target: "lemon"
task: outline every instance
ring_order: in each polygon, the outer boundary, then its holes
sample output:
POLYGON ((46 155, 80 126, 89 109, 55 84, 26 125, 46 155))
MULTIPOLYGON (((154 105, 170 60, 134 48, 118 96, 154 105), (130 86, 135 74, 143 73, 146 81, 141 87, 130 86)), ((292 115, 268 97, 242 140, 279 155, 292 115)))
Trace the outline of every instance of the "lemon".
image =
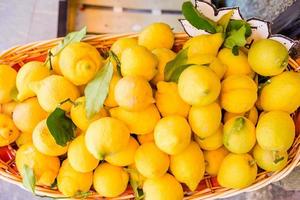
POLYGON ((99 69, 103 66, 104 60, 99 53, 96 48, 91 45, 87 43, 81 42, 75 42, 68 45, 60 52, 59 63, 60 69, 63 75, 64 76, 75 85, 82 85, 86 84, 93 79, 99 69))
POLYGON ((255 72, 263 76, 272 76, 277 75, 283 72, 286 68, 288 64, 289 53, 285 46, 279 42, 271 39, 261 39, 261 40, 254 42, 249 50, 248 55, 248 60, 250 65, 255 72))
POLYGON ((218 56, 221 62, 227 66, 227 69, 225 73, 225 77, 227 77, 231 75, 251 75, 254 73, 253 72, 248 62, 247 56, 241 51, 239 49, 239 53, 238 55, 234 55, 232 52, 232 50, 227 48, 224 48, 219 51, 218 56))
POLYGON ((85 107, 85 97, 83 96, 76 99, 76 100, 72 106, 70 112, 70 114, 71 118, 75 125, 83 131, 86 131, 90 123, 91 123, 96 120, 102 118, 100 117, 104 117, 108 116, 108 115, 107 111, 103 108, 101 108, 99 112, 96 114, 90 119, 87 118, 85 107))
POLYGON ((98 165, 99 161, 93 157, 93 155, 88 151, 86 146, 85 145, 85 137, 83 133, 76 138, 69 144, 68 153, 68 160, 73 169, 77 170, 76 171, 84 173, 93 171, 98 165))
POLYGON ((23 178, 25 177, 23 168, 26 165, 33 170, 35 176, 36 182, 37 185, 41 185, 50 186, 54 182, 59 170, 60 166, 60 162, 58 157, 48 156, 41 153, 34 147, 32 143, 28 143, 23 145, 17 150, 16 155, 16 165, 18 170, 23 178))
POLYGON ((193 142, 191 142, 187 148, 183 151, 180 153, 176 155, 172 155, 170 158, 170 169, 172 173, 178 181, 186 184, 191 191, 194 191, 197 187, 200 181, 203 179, 205 170, 204 156, 200 148, 197 143, 193 142))
POLYGON ((224 146, 230 151, 233 153, 238 153, 240 154, 249 152, 254 146, 256 142, 255 127, 253 123, 245 117, 238 116, 229 120, 224 124, 223 139, 224 146))
MULTIPOLYGON (((50 60, 46 63, 47 66, 50 70, 52 66, 52 70, 58 75, 62 75, 59 64, 59 62, 60 52, 59 54, 52 56, 48 59, 51 59, 51 66, 50 64, 50 60)), ((55 47, 50 50, 52 54, 55 54, 56 50, 56 47, 55 47)))
POLYGON ((126 49, 137 45, 138 43, 136 38, 120 38, 116 40, 112 45, 110 49, 112 51, 120 58, 121 58, 122 54, 126 49))
POLYGON ((125 148, 129 142, 130 132, 125 123, 120 120, 109 117, 105 117, 92 122, 86 132, 85 139, 86 146, 89 152, 96 158, 100 160, 104 159, 104 156, 109 155, 107 154, 115 153, 125 148))
POLYGON ((20 102, 28 98, 35 96, 35 94, 29 86, 31 85, 29 84, 35 81, 39 81, 47 77, 51 74, 50 70, 46 67, 44 65, 42 62, 35 61, 31 61, 22 66, 18 72, 16 79, 16 86, 19 92, 17 98, 20 102))
POLYGON ((2 104, 2 106, 0 103, 0 113, 3 113, 9 116, 12 116, 13 114, 13 112, 15 108, 18 103, 14 101, 10 101, 10 102, 2 104))
POLYGON ((188 114, 190 109, 190 105, 183 101, 178 92, 178 87, 176 83, 172 82, 168 82, 160 81, 157 85, 157 91, 155 95, 156 104, 162 116, 176 115, 180 115, 186 118, 188 114))
POLYGON ((134 163, 134 157, 135 153, 139 146, 138 142, 132 137, 130 137, 129 141, 126 147, 115 153, 110 154, 106 156, 105 155, 105 160, 109 163, 116 166, 126 166, 130 165, 134 163))
POLYGON ((37 150, 46 155, 53 156, 58 156, 62 155, 66 153, 68 149, 68 145, 64 146, 61 146, 57 144, 54 138, 47 127, 46 120, 44 120, 40 121, 34 129, 32 136, 33 143, 37 150))
POLYGON ((59 171, 57 178, 57 186, 59 191, 61 192, 66 196, 70 197, 74 196, 80 192, 88 192, 93 182, 93 172, 82 173, 77 171, 72 168, 67 158, 66 160, 64 160, 59 171))
POLYGON ((138 39, 138 44, 146 47, 150 50, 152 50, 158 48, 164 48, 171 49, 174 43, 174 35, 171 28, 168 24, 162 23, 153 23, 143 29, 139 34, 138 39))
POLYGON ((32 143, 32 133, 30 132, 26 133, 21 133, 19 137, 17 138, 16 143, 18 147, 20 147, 25 144, 28 143, 32 143))
POLYGON ((39 104, 37 99, 36 97, 32 97, 22 102, 17 105, 16 106, 13 112, 13 120, 18 129, 22 131, 23 132, 28 132, 32 133, 36 125, 41 121, 47 117, 47 112, 43 110, 39 104))
POLYGON ((137 76, 126 76, 119 80, 115 87, 115 99, 119 106, 124 108, 129 111, 140 111, 144 109, 154 102, 154 100, 152 94, 152 89, 150 85, 144 78, 137 76))
POLYGON ((154 135, 155 143, 158 147, 160 149, 164 152, 168 154, 173 155, 177 154, 183 151, 189 144, 191 140, 191 129, 186 119, 183 117, 176 115, 172 115, 174 116, 168 116, 161 119, 157 124, 154 130, 154 135))
POLYGON ((192 106, 188 117, 190 125, 194 133, 202 139, 206 138, 206 137, 210 136, 216 132, 220 126, 221 122, 222 115, 220 106, 216 103, 214 103, 204 106, 192 106))
POLYGON ((224 147, 220 147, 220 148, 213 150, 205 151, 203 152, 206 165, 205 166, 205 170, 208 174, 212 176, 216 176, 218 173, 223 160, 229 153, 229 151, 224 147))
POLYGON ((156 124, 160 119, 160 115, 158 110, 154 104, 152 104, 145 109, 141 111, 132 112, 128 111, 121 107, 118 107, 110 109, 110 112, 111 116, 124 122, 128 127, 131 133, 134 133, 139 135, 144 134, 152 133, 156 124))
POLYGON ((223 119, 225 124, 229 119, 230 119, 237 116, 243 116, 250 120, 254 125, 257 123, 258 117, 258 112, 255 106, 253 106, 249 111, 241 113, 235 113, 225 112, 224 114, 224 118, 223 119))
POLYGON ((195 134, 194 133, 194 138, 195 140, 199 145, 202 149, 207 150, 215 150, 222 146, 223 144, 223 126, 221 123, 220 125, 216 132, 209 136, 204 138, 201 138, 195 134))
POLYGON ((257 173, 257 166, 254 159, 248 154, 237 154, 229 153, 224 159, 220 167, 219 172, 217 178, 218 181, 221 186, 230 188, 239 189, 244 188, 250 185, 255 181, 257 173))
POLYGON ((215 34, 202 35, 196 36, 191 38, 184 44, 183 49, 188 48, 188 57, 192 57, 196 55, 205 54, 209 54, 215 56, 217 55, 218 51, 222 44, 224 40, 224 37, 222 33, 217 33, 215 34))
POLYGON ((0 64, 0 104, 7 103, 11 101, 11 93, 14 88, 15 88, 16 84, 16 80, 17 72, 12 68, 8 65, 4 65, 0 64))
POLYGON ((145 143, 140 146, 137 150, 135 154, 134 161, 135 159, 135 165, 138 171, 145 177, 149 178, 153 178, 158 177, 164 175, 167 171, 169 167, 170 159, 169 161, 169 156, 160 150, 153 142, 148 142, 150 143, 145 143))
POLYGON ((94 173, 93 184, 94 188, 98 193, 100 195, 104 197, 116 197, 120 195, 126 190, 129 178, 128 174, 123 168, 106 163, 101 163, 96 169, 94 173))
POLYGON ((192 57, 189 57, 187 62, 188 64, 192 64, 203 65, 208 67, 214 71, 219 78, 220 79, 222 79, 227 69, 227 66, 222 63, 219 59, 212 55, 208 54, 199 54, 201 55, 196 55, 192 57))
POLYGON ((157 68, 158 61, 157 57, 146 48, 142 46, 137 45, 126 49, 122 54, 121 61, 121 72, 123 76, 140 76, 144 78, 149 81, 150 80, 154 77, 157 72, 156 66, 157 68))
POLYGON ((259 98, 262 108, 267 111, 278 110, 285 111, 289 113, 293 113, 299 107, 300 103, 300 97, 299 93, 300 89, 300 74, 296 72, 287 71, 271 78, 268 85, 267 83, 262 90, 259 98))
POLYGON ((13 142, 19 137, 20 133, 19 131, 13 122, 13 121, 8 115, 0 113, 0 147, 5 146, 13 142))
POLYGON ((157 66, 158 70, 156 74, 151 81, 152 83, 156 85, 159 81, 163 81, 164 79, 164 70, 167 63, 172 60, 176 57, 176 53, 169 49, 165 48, 157 48, 152 51, 153 54, 156 55, 156 56, 158 60, 158 64, 157 66))
POLYGON ((40 105, 45 111, 50 112, 54 111, 57 106, 58 108, 58 106, 68 112, 70 109, 72 104, 69 102, 67 102, 62 105, 60 105, 61 102, 66 100, 69 99, 73 101, 75 101, 79 96, 79 92, 76 86, 75 86, 70 82, 68 80, 61 76, 56 75, 52 75, 40 81, 30 83, 30 87, 34 92, 37 96, 40 105))
POLYGON ((218 97, 220 92, 221 86, 220 81, 216 74, 210 69, 206 67, 197 65, 192 65, 183 71, 180 76, 178 82, 178 88, 179 94, 184 101, 191 105, 202 106, 207 105, 215 101, 218 97))
POLYGON ((295 136, 295 125, 292 119, 288 113, 281 111, 270 111, 259 118, 256 129, 256 135, 258 144, 265 150, 276 151, 286 151, 292 146, 295 136))
POLYGON ((267 171, 277 171, 282 169, 287 165, 288 157, 288 153, 285 151, 270 151, 262 149, 258 144, 254 147, 253 152, 253 156, 258 166, 263 169, 267 171))
POLYGON ((114 73, 110 82, 108 95, 107 96, 104 102, 104 105, 110 107, 116 107, 118 105, 115 99, 115 87, 117 83, 121 78, 118 74, 114 73))
POLYGON ((183 189, 180 183, 171 175, 167 173, 167 174, 163 175, 163 176, 152 179, 147 179, 144 184, 143 186, 143 190, 145 195, 145 200, 182 200, 184 195, 183 193, 183 189))
POLYGON ((235 76, 230 76, 226 78, 226 79, 222 81, 222 88, 220 97, 221 101, 221 105, 223 109, 224 109, 228 112, 235 113, 241 113, 245 112, 249 110, 254 106, 257 99, 257 86, 255 82, 248 76, 244 75, 233 75, 235 76))
POLYGON ((150 134, 138 135, 138 140, 140 144, 142 144, 150 142, 154 142, 154 134, 152 133, 148 133, 150 134))

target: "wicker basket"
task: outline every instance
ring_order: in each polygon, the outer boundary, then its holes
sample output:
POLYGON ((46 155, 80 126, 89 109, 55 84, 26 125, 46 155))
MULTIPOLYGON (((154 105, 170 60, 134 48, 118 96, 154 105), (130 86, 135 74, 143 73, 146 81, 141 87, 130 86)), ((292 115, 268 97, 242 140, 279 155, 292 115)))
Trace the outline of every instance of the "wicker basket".
MULTIPOLYGON (((185 199, 208 199, 223 198, 239 194, 240 193, 253 191, 261 188, 273 182, 280 180, 286 176, 299 164, 300 158, 300 112, 297 112, 292 115, 296 125, 296 137, 292 147, 290 148, 289 153, 288 165, 280 171, 272 173, 263 171, 258 174, 254 184, 241 190, 224 188, 219 185, 215 177, 206 176, 201 182, 195 192, 191 192, 184 188, 185 192, 185 199)), ((25 63, 33 60, 44 61, 46 57, 48 50, 58 44, 61 38, 28 44, 23 46, 19 46, 12 48, 0 55, 0 64, 8 64, 12 66, 17 70, 25 63)), ((1 147, 0 149, 0 178, 6 181, 17 185, 23 187, 21 178, 16 168, 14 160, 15 152, 15 145, 11 145, 6 147, 2 147, 8 153, 3 156, 7 159, 1 161, 1 147)), ((96 47, 101 51, 107 51, 114 41, 122 37, 137 37, 136 34, 121 34, 116 35, 112 35, 90 36, 84 39, 84 41, 96 47)), ((64 197, 56 188, 52 189, 48 187, 36 186, 36 195, 55 197, 64 197)), ((183 43, 189 38, 185 33, 177 33, 175 36, 175 42, 174 51, 177 51, 182 48, 183 43)), ((114 199, 132 199, 134 198, 132 189, 129 186, 125 193, 121 196, 114 199)), ((299 64, 291 58, 289 60, 289 69, 297 71, 299 68, 299 64)), ((92 194, 86 198, 89 199, 103 199, 93 191, 92 194)))

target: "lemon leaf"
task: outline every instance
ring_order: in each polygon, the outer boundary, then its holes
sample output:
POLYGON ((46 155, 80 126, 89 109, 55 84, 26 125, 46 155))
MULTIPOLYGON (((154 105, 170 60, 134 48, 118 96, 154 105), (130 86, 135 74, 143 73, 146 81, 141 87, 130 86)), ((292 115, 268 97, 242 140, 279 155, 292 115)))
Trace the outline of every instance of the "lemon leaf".
POLYGON ((66 112, 62 109, 60 108, 56 108, 48 117, 46 121, 47 126, 51 134, 55 140, 58 145, 62 146, 66 146, 67 143, 75 138, 75 131, 76 127, 75 125, 70 118, 66 116, 66 112))
POLYGON ((119 59, 116 54, 112 51, 109 51, 109 56, 113 59, 114 59, 116 63, 117 71, 120 77, 121 76, 122 78, 121 69, 121 63, 119 59))
POLYGON ((223 28, 223 32, 226 32, 227 28, 227 27, 234 12, 235 11, 231 10, 229 12, 225 14, 218 20, 217 24, 221 25, 223 28))
POLYGON ((217 23, 208 18, 198 11, 190 1, 189 1, 182 3, 182 13, 186 20, 192 25, 196 28, 199 29, 203 30, 210 33, 222 32, 222 26, 218 26, 217 23))
POLYGON ((22 183, 23 181, 23 186, 29 190, 30 192, 35 193, 35 189, 36 181, 34 172, 32 168, 31 168, 27 165, 23 165, 22 172, 23 176, 22 179, 23 177, 22 183))
POLYGON ((86 113, 87 117, 90 118, 95 114, 99 112, 99 111, 103 106, 103 104, 107 96, 108 95, 110 82, 112 78, 113 72, 113 65, 110 58, 109 58, 107 62, 103 68, 97 73, 93 80, 88 83, 84 91, 84 92, 86 99, 86 105, 85 103, 86 113))

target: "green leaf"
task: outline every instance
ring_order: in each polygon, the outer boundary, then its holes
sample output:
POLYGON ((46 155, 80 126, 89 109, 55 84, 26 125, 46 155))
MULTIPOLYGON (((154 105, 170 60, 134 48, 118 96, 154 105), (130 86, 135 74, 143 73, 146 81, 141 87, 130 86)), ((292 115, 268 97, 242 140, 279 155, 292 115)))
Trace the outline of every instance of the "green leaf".
POLYGON ((183 70, 193 64, 187 64, 188 58, 188 48, 184 48, 186 49, 183 49, 177 54, 175 58, 167 63, 164 70, 164 76, 166 81, 172 81, 177 82, 179 77, 183 70))
POLYGON ((190 1, 189 1, 182 3, 182 13, 186 20, 192 25, 196 28, 199 29, 203 30, 210 33, 222 32, 216 22, 215 22, 208 18, 198 11, 190 1))
POLYGON ((245 35, 246 30, 245 26, 243 26, 238 30, 232 30, 230 33, 229 37, 226 38, 224 44, 225 47, 232 49, 236 46, 240 46, 240 47, 245 45, 246 44, 246 40, 245 35))
POLYGON ((85 105, 87 117, 90 118, 95 114, 99 112, 99 111, 103 106, 103 104, 107 96, 108 95, 110 82, 112 78, 113 72, 113 65, 110 58, 109 58, 107 63, 105 65, 96 75, 93 80, 88 83, 84 91, 84 92, 86 99, 86 105, 85 105))
POLYGON ((36 181, 33 169, 31 168, 27 165, 23 165, 23 166, 22 170, 23 186, 29 190, 30 192, 35 193, 35 189, 36 181))
POLYGON ((234 12, 232 11, 234 10, 230 10, 229 12, 225 14, 218 20, 217 24, 222 26, 223 28, 223 32, 226 32, 227 28, 227 27, 234 12))
POLYGON ((243 20, 239 20, 231 19, 228 24, 227 31, 228 32, 232 31, 233 30, 237 30, 241 28, 243 26, 245 26, 246 30, 245 35, 246 38, 250 36, 252 32, 250 24, 243 20))
POLYGON ((48 117, 46 121, 47 126, 51 134, 54 138, 57 144, 61 146, 66 146, 67 143, 75 138, 75 131, 76 127, 75 125, 70 118, 66 116, 66 112, 62 109, 60 108, 56 108, 48 117))
POLYGON ((114 59, 117 65, 117 71, 120 77, 121 76, 122 78, 121 69, 121 63, 119 59, 116 54, 112 51, 109 51, 109 56, 113 59, 114 59))

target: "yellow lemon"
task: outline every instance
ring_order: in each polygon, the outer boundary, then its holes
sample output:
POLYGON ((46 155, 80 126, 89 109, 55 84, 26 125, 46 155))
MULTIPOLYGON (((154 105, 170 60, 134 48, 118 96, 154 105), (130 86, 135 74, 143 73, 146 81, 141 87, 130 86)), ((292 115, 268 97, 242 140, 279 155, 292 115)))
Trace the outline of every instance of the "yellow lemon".
POLYGON ((197 65, 192 65, 183 71, 179 78, 178 83, 178 89, 180 97, 187 103, 191 105, 203 106, 211 103, 215 101, 218 97, 220 92, 221 86, 220 81, 216 74, 210 69, 206 67, 197 65))
POLYGON ((168 154, 173 155, 177 154, 183 151, 189 144, 191 140, 191 129, 186 119, 182 117, 177 115, 172 115, 174 116, 168 116, 161 119, 157 124, 154 130, 154 135, 155 143, 158 147, 160 149, 164 152, 168 154))
POLYGON ((285 111, 289 113, 293 113, 300 105, 300 93, 299 95, 300 87, 300 74, 296 72, 288 71, 273 77, 269 81, 269 82, 262 88, 259 100, 262 108, 267 111, 278 110, 285 111))
POLYGON ((145 200, 182 200, 184 196, 183 191, 183 189, 180 183, 171 175, 167 173, 167 174, 163 175, 163 176, 152 179, 147 179, 144 184, 143 186, 143 190, 145 195, 145 200))
POLYGON ((16 87, 16 80, 17 72, 12 68, 8 65, 1 65, 0 63, 0 104, 7 103, 11 101, 11 94, 12 90, 16 87))
POLYGON ((129 111, 140 111, 144 109, 154 102, 154 100, 152 94, 152 89, 150 85, 146 80, 141 77, 137 76, 126 76, 119 80, 115 87, 115 99, 119 106, 124 108, 129 111))
POLYGON ((17 97, 19 101, 22 101, 28 98, 35 96, 35 94, 29 86, 31 85, 29 84, 35 81, 39 81, 47 77, 51 74, 50 70, 41 62, 35 61, 31 61, 22 66, 18 72, 16 79, 16 86, 19 92, 17 97))
POLYGON ((217 130, 216 132, 209 136, 204 138, 201 138, 195 134, 194 133, 194 138, 196 142, 197 142, 202 149, 207 150, 215 150, 222 146, 223 144, 223 125, 221 124, 217 130))
POLYGON ((126 166, 130 165, 134 163, 134 157, 135 153, 139 146, 138 142, 132 137, 130 137, 129 141, 126 147, 115 153, 110 154, 106 156, 105 155, 105 160, 109 163, 116 166, 126 166))
POLYGON ((93 172, 89 172, 83 173, 77 171, 73 169, 68 160, 67 158, 66 160, 64 160, 59 171, 57 178, 57 184, 58 190, 64 194, 65 196, 70 197, 74 196, 80 192, 88 192, 93 182, 93 172))
POLYGON ((219 59, 212 55, 208 54, 199 54, 201 55, 196 55, 192 57, 189 57, 187 62, 189 63, 187 64, 192 64, 203 65, 208 67, 214 71, 220 79, 222 79, 227 69, 227 66, 222 63, 219 59))
POLYGON ((13 112, 13 120, 15 124, 18 128, 20 130, 23 132, 28 132, 32 133, 37 124, 48 116, 47 112, 43 110, 39 104, 37 99, 36 97, 32 97, 22 102, 17 105, 16 106, 13 112))
POLYGON ((135 159, 135 165, 138 171, 144 176, 148 178, 152 178, 157 177, 164 175, 167 171, 169 167, 170 159, 169 161, 169 156, 160 150, 153 142, 148 142, 150 143, 145 143, 140 146, 137 150, 135 154, 134 161, 135 159))
POLYGON ((253 123, 245 117, 238 116, 229 120, 224 124, 223 139, 224 146, 230 151, 234 153, 238 153, 240 154, 249 152, 254 146, 256 142, 255 127, 253 123))
POLYGON ((85 143, 85 137, 83 133, 76 138, 69 144, 68 155, 68 159, 70 164, 76 171, 85 173, 86 172, 90 172, 94 170, 98 165, 99 161, 93 157, 93 155, 88 151, 86 146, 85 143))
POLYGON ((123 168, 106 163, 101 163, 96 169, 94 173, 93 184, 94 188, 98 193, 100 195, 104 197, 116 197, 122 194, 126 190, 129 178, 128 174, 123 168))
POLYGON ((152 50, 158 48, 164 48, 171 49, 174 43, 174 35, 171 28, 168 24, 162 23, 153 23, 143 29, 139 34, 138 40, 138 44, 146 47, 150 50, 152 50))
POLYGON ((257 173, 257 166, 254 159, 248 154, 237 154, 229 153, 224 159, 220 167, 217 179, 220 185, 224 187, 238 189, 244 188, 250 185, 255 181, 257 173))
POLYGON ((156 55, 156 56, 158 60, 158 64, 157 66, 158 70, 156 74, 151 81, 153 84, 157 84, 159 81, 163 81, 164 79, 164 70, 167 63, 172 60, 176 57, 176 53, 169 49, 163 48, 157 48, 152 51, 153 54, 156 55))
POLYGON ((100 160, 104 159, 104 156, 109 155, 107 154, 115 153, 126 147, 129 141, 130 132, 125 123, 120 120, 109 117, 105 117, 92 122, 86 132, 85 139, 86 146, 89 152, 96 158, 100 160))
POLYGON ((287 165, 288 157, 288 153, 285 151, 270 151, 262 149, 258 144, 254 147, 253 152, 253 156, 258 166, 263 169, 267 171, 277 171, 282 169, 287 165))
POLYGON ((157 68, 158 61, 157 57, 146 48, 142 46, 137 45, 126 49, 122 54, 121 61, 122 65, 121 66, 121 72, 123 76, 140 76, 144 78, 149 81, 150 80, 154 77, 157 71, 156 66, 157 68))
POLYGON ((52 69, 56 74, 61 75, 62 75, 59 64, 59 61, 60 53, 56 55, 55 56, 56 48, 55 46, 54 48, 53 48, 50 50, 53 56, 51 56, 50 58, 46 58, 49 59, 49 60, 46 64, 48 69, 50 69, 52 66, 52 69), (50 59, 51 61, 51 66, 50 64, 50 59))
POLYGON ((136 38, 120 38, 116 40, 112 45, 110 49, 112 51, 120 58, 121 58, 122 54, 126 49, 137 45, 138 43, 136 38))
POLYGON ((191 191, 194 191, 197 187, 200 181, 203 179, 205 171, 205 166, 203 153, 197 143, 193 142, 191 142, 187 148, 180 153, 179 154, 170 156, 170 169, 172 173, 178 181, 186 184, 191 191))
POLYGON ((13 114, 13 112, 18 103, 14 101, 10 101, 12 102, 5 103, 1 105, 0 103, 0 113, 3 113, 9 116, 12 116, 13 114))
POLYGON ((244 75, 233 75, 235 76, 230 76, 226 78, 226 79, 222 81, 222 88, 220 97, 221 101, 221 105, 223 109, 224 109, 228 112, 235 113, 241 113, 245 112, 249 110, 254 106, 257 99, 257 86, 255 82, 248 76, 244 75))
POLYGON ((286 151, 292 146, 295 136, 295 126, 294 122, 288 113, 281 111, 270 111, 259 118, 256 129, 256 135, 258 144, 265 150, 276 151, 286 151))
POLYGON ((224 117, 223 119, 225 124, 229 119, 230 119, 237 116, 243 116, 247 118, 248 119, 253 122, 254 126, 257 122, 258 118, 258 112, 255 106, 253 106, 249 111, 241 113, 234 113, 226 112, 224 113, 224 117))
POLYGON ((115 99, 115 87, 117 83, 121 78, 118 74, 114 73, 111 80, 109 87, 109 91, 107 96, 104 102, 104 105, 110 107, 116 107, 118 105, 115 99))
POLYGON ((66 153, 68 149, 68 145, 64 146, 61 146, 57 144, 54 138, 47 127, 46 120, 43 120, 37 124, 33 131, 32 136, 33 143, 37 150, 46 155, 53 156, 58 156, 62 155, 66 153))
POLYGON ((71 118, 75 125, 83 131, 86 131, 90 123, 91 123, 96 120, 102 118, 100 117, 104 117, 108 116, 108 115, 107 111, 103 108, 101 108, 99 112, 96 114, 90 119, 88 119, 86 115, 85 104, 85 97, 83 96, 76 99, 76 100, 72 106, 70 112, 70 114, 71 118))
POLYGON ((221 147, 215 150, 213 150, 205 151, 203 152, 206 165, 205 166, 205 170, 208 174, 212 176, 216 176, 218 173, 223 160, 229 153, 229 152, 225 147, 221 147))
POLYGON ((152 104, 145 109, 141 111, 132 112, 128 111, 121 107, 118 107, 110 109, 110 112, 111 116, 124 122, 128 127, 131 133, 138 134, 138 135, 152 133, 156 124, 160 119, 160 115, 159 112, 154 104, 152 104))
POLYGON ((52 75, 40 81, 30 83, 30 88, 34 91, 37 96, 39 103, 44 110, 48 112, 51 112, 55 110, 55 108, 59 106, 61 108, 68 112, 70 109, 72 104, 68 102, 67 102, 62 105, 60 105, 60 103, 68 99, 74 101, 79 97, 79 93, 78 88, 66 79, 64 77, 56 75, 52 75))
POLYGON ((36 182, 37 185, 41 185, 50 186, 54 182, 59 170, 60 166, 60 162, 58 157, 48 156, 41 153, 36 149, 32 143, 28 143, 23 145, 17 150, 16 155, 16 165, 22 177, 24 178, 24 171, 23 169, 25 165, 26 165, 33 170, 35 176, 36 182))
POLYGON ((152 133, 148 133, 150 134, 138 135, 138 140, 140 144, 142 144, 150 142, 154 142, 154 134, 152 133))
POLYGON ((287 49, 284 45, 277 41, 270 39, 261 39, 261 40, 254 42, 249 50, 248 55, 248 60, 250 65, 255 72, 263 76, 272 76, 277 75, 283 72, 286 68, 288 64, 288 62, 289 54, 287 49))
POLYGON ((203 139, 215 133, 220 126, 221 122, 222 115, 220 106, 216 103, 214 103, 204 106, 192 106, 188 117, 190 125, 194 133, 202 139, 203 139))
POLYGON ((172 82, 167 82, 159 81, 157 85, 157 91, 155 95, 156 104, 160 112, 164 117, 170 115, 180 115, 186 118, 188 114, 190 109, 190 105, 183 101, 178 92, 178 87, 176 83, 172 82))
POLYGON ((248 62, 247 56, 241 51, 240 50, 238 55, 234 55, 232 52, 232 50, 227 48, 224 48, 219 51, 218 56, 221 62, 227 66, 227 69, 225 73, 225 77, 227 77, 231 75, 251 75, 254 73, 253 72, 248 62))
POLYGON ((95 47, 87 43, 81 42, 75 42, 68 45, 60 52, 59 63, 60 69, 63 75, 64 76, 75 85, 83 85, 88 83, 95 76, 97 72, 102 66, 104 62, 103 58, 101 56, 95 47))
POLYGON ((25 144, 28 143, 32 143, 32 133, 30 132, 26 133, 21 133, 19 137, 17 138, 16 143, 18 147, 20 147, 25 144))
POLYGON ((217 55, 218 51, 222 44, 224 40, 224 37, 222 33, 215 33, 217 34, 212 34, 202 35, 196 36, 191 38, 184 44, 183 49, 188 48, 188 57, 192 57, 196 55, 205 54, 209 54, 215 56, 217 55))
POLYGON ((19 137, 20 133, 16 126, 15 125, 13 121, 8 115, 0 113, 0 147, 5 146, 13 142, 19 137))

